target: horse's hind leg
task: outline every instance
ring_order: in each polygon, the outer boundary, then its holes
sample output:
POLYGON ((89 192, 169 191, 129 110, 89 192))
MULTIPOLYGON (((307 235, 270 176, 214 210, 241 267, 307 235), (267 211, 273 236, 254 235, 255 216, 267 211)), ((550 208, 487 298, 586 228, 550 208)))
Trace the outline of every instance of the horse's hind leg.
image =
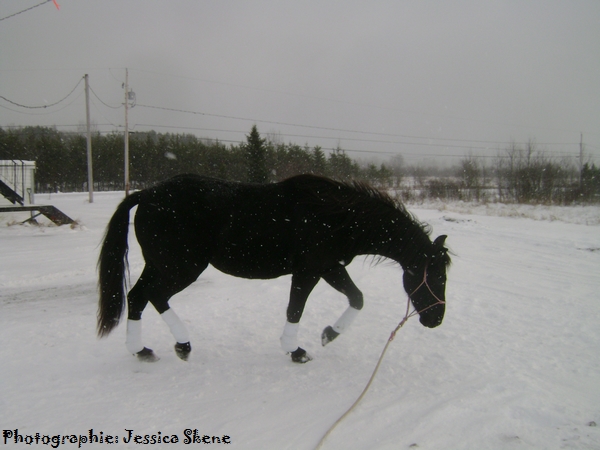
POLYGON ((348 297, 349 301, 349 305, 346 310, 333 326, 329 326, 324 329, 322 335, 322 345, 324 346, 335 339, 340 334, 347 330, 356 317, 363 306, 363 295, 350 278, 345 268, 341 267, 336 270, 323 275, 323 279, 334 288, 348 297))
POLYGON ((141 319, 142 313, 149 300, 168 326, 176 341, 175 350, 177 356, 186 361, 191 351, 191 346, 188 331, 183 323, 167 302, 175 294, 191 284, 197 277, 196 273, 187 277, 166 278, 150 265, 147 264, 138 281, 128 295, 128 313, 126 347, 132 354, 136 354, 140 360, 153 362, 159 359, 152 350, 143 346, 141 336, 141 319))
POLYGON ((126 338, 126 347, 129 352, 137 356, 140 361, 149 362, 154 362, 159 359, 151 349, 145 347, 142 343, 142 334, 141 319, 142 313, 148 302, 148 291, 147 287, 150 280, 153 278, 151 273, 146 266, 140 278, 128 294, 127 298, 128 310, 128 314, 126 338))
MULTIPOLYGON (((198 261, 194 264, 184 264, 177 262, 172 263, 168 268, 169 276, 165 275, 160 278, 156 278, 157 282, 152 287, 152 294, 150 301, 167 325, 176 341, 174 348, 177 356, 182 360, 187 361, 192 348, 191 347, 189 334, 184 324, 168 303, 170 298, 177 293, 183 290, 193 283, 208 265, 208 261, 198 261)), ((167 274, 167 266, 163 272, 167 274)))

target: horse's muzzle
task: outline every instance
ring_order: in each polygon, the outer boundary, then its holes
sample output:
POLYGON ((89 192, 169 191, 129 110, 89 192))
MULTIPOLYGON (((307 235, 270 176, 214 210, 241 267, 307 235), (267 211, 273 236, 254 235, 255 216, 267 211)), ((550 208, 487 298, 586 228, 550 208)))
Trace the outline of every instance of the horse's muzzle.
POLYGON ((442 325, 441 324, 443 320, 443 316, 436 315, 432 316, 429 316, 421 315, 419 319, 420 323, 424 326, 430 328, 434 328, 440 325, 442 325))

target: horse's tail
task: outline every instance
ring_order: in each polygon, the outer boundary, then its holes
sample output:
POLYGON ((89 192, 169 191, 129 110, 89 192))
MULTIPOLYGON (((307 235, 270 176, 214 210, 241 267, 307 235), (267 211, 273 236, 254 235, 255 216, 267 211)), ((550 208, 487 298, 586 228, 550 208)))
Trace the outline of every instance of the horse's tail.
POLYGON ((128 267, 127 257, 128 249, 128 241, 129 215, 130 209, 140 203, 140 192, 135 192, 124 199, 117 208, 108 225, 105 234, 98 262, 99 278, 98 284, 99 294, 99 303, 97 317, 97 329, 98 337, 107 336, 118 324, 125 306, 126 274, 128 267))

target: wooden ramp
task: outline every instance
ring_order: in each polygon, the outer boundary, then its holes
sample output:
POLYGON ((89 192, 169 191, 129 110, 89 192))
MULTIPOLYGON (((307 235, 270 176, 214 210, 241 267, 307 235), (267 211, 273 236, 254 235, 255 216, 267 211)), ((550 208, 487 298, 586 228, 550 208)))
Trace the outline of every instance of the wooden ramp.
MULTIPOLYGON (((22 189, 22 195, 16 192, 19 188, 19 183, 14 182, 14 189, 0 179, 0 194, 9 200, 14 206, 0 206, 0 212, 38 212, 21 223, 31 222, 35 223, 35 218, 41 215, 45 216, 58 226, 75 223, 72 219, 55 207, 50 205, 25 205, 24 197, 25 195, 25 188, 24 183, 22 189)), ((8 173, 15 175, 13 181, 19 177, 16 177, 20 172, 15 169, 18 165, 18 162, 12 161, 2 166, 9 169, 8 173)), ((21 181, 25 180, 25 175, 21 174, 21 181)), ((25 162, 21 161, 21 166, 25 168, 25 162)))
POLYGON ((19 203, 20 205, 24 205, 24 200, 22 196, 21 196, 0 179, 0 195, 2 195, 6 198, 13 204, 19 203))
POLYGON ((22 222, 23 223, 35 221, 35 218, 42 214, 58 226, 72 224, 76 222, 54 206, 48 205, 28 205, 26 206, 14 206, 0 207, 0 212, 38 212, 28 219, 22 222))

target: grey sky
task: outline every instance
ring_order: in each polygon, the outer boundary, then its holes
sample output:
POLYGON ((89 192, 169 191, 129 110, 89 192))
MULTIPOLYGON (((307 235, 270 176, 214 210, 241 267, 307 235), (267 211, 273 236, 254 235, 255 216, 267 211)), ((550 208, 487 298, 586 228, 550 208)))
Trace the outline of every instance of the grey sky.
MULTIPOLYGON (((596 0, 550 1, 326 1, 58 0, 60 11, 50 2, 0 22, 0 96, 31 107, 61 100, 87 72, 93 90, 91 116, 100 131, 122 130, 124 119, 122 82, 129 67, 129 83, 138 100, 128 117, 133 131, 187 132, 228 142, 242 142, 255 122, 263 135, 278 134, 283 142, 344 148, 351 157, 370 158, 370 152, 381 159, 399 153, 409 162, 468 154, 494 156, 513 140, 519 143, 533 139, 550 154, 578 156, 580 135, 582 131, 587 155, 600 162, 600 2, 596 0)), ((24 109, 0 99, 0 125, 55 125, 62 130, 72 130, 85 121, 83 82, 65 103, 45 109, 24 109)), ((0 18, 38 4, 43 0, 0 0, 0 18)))

